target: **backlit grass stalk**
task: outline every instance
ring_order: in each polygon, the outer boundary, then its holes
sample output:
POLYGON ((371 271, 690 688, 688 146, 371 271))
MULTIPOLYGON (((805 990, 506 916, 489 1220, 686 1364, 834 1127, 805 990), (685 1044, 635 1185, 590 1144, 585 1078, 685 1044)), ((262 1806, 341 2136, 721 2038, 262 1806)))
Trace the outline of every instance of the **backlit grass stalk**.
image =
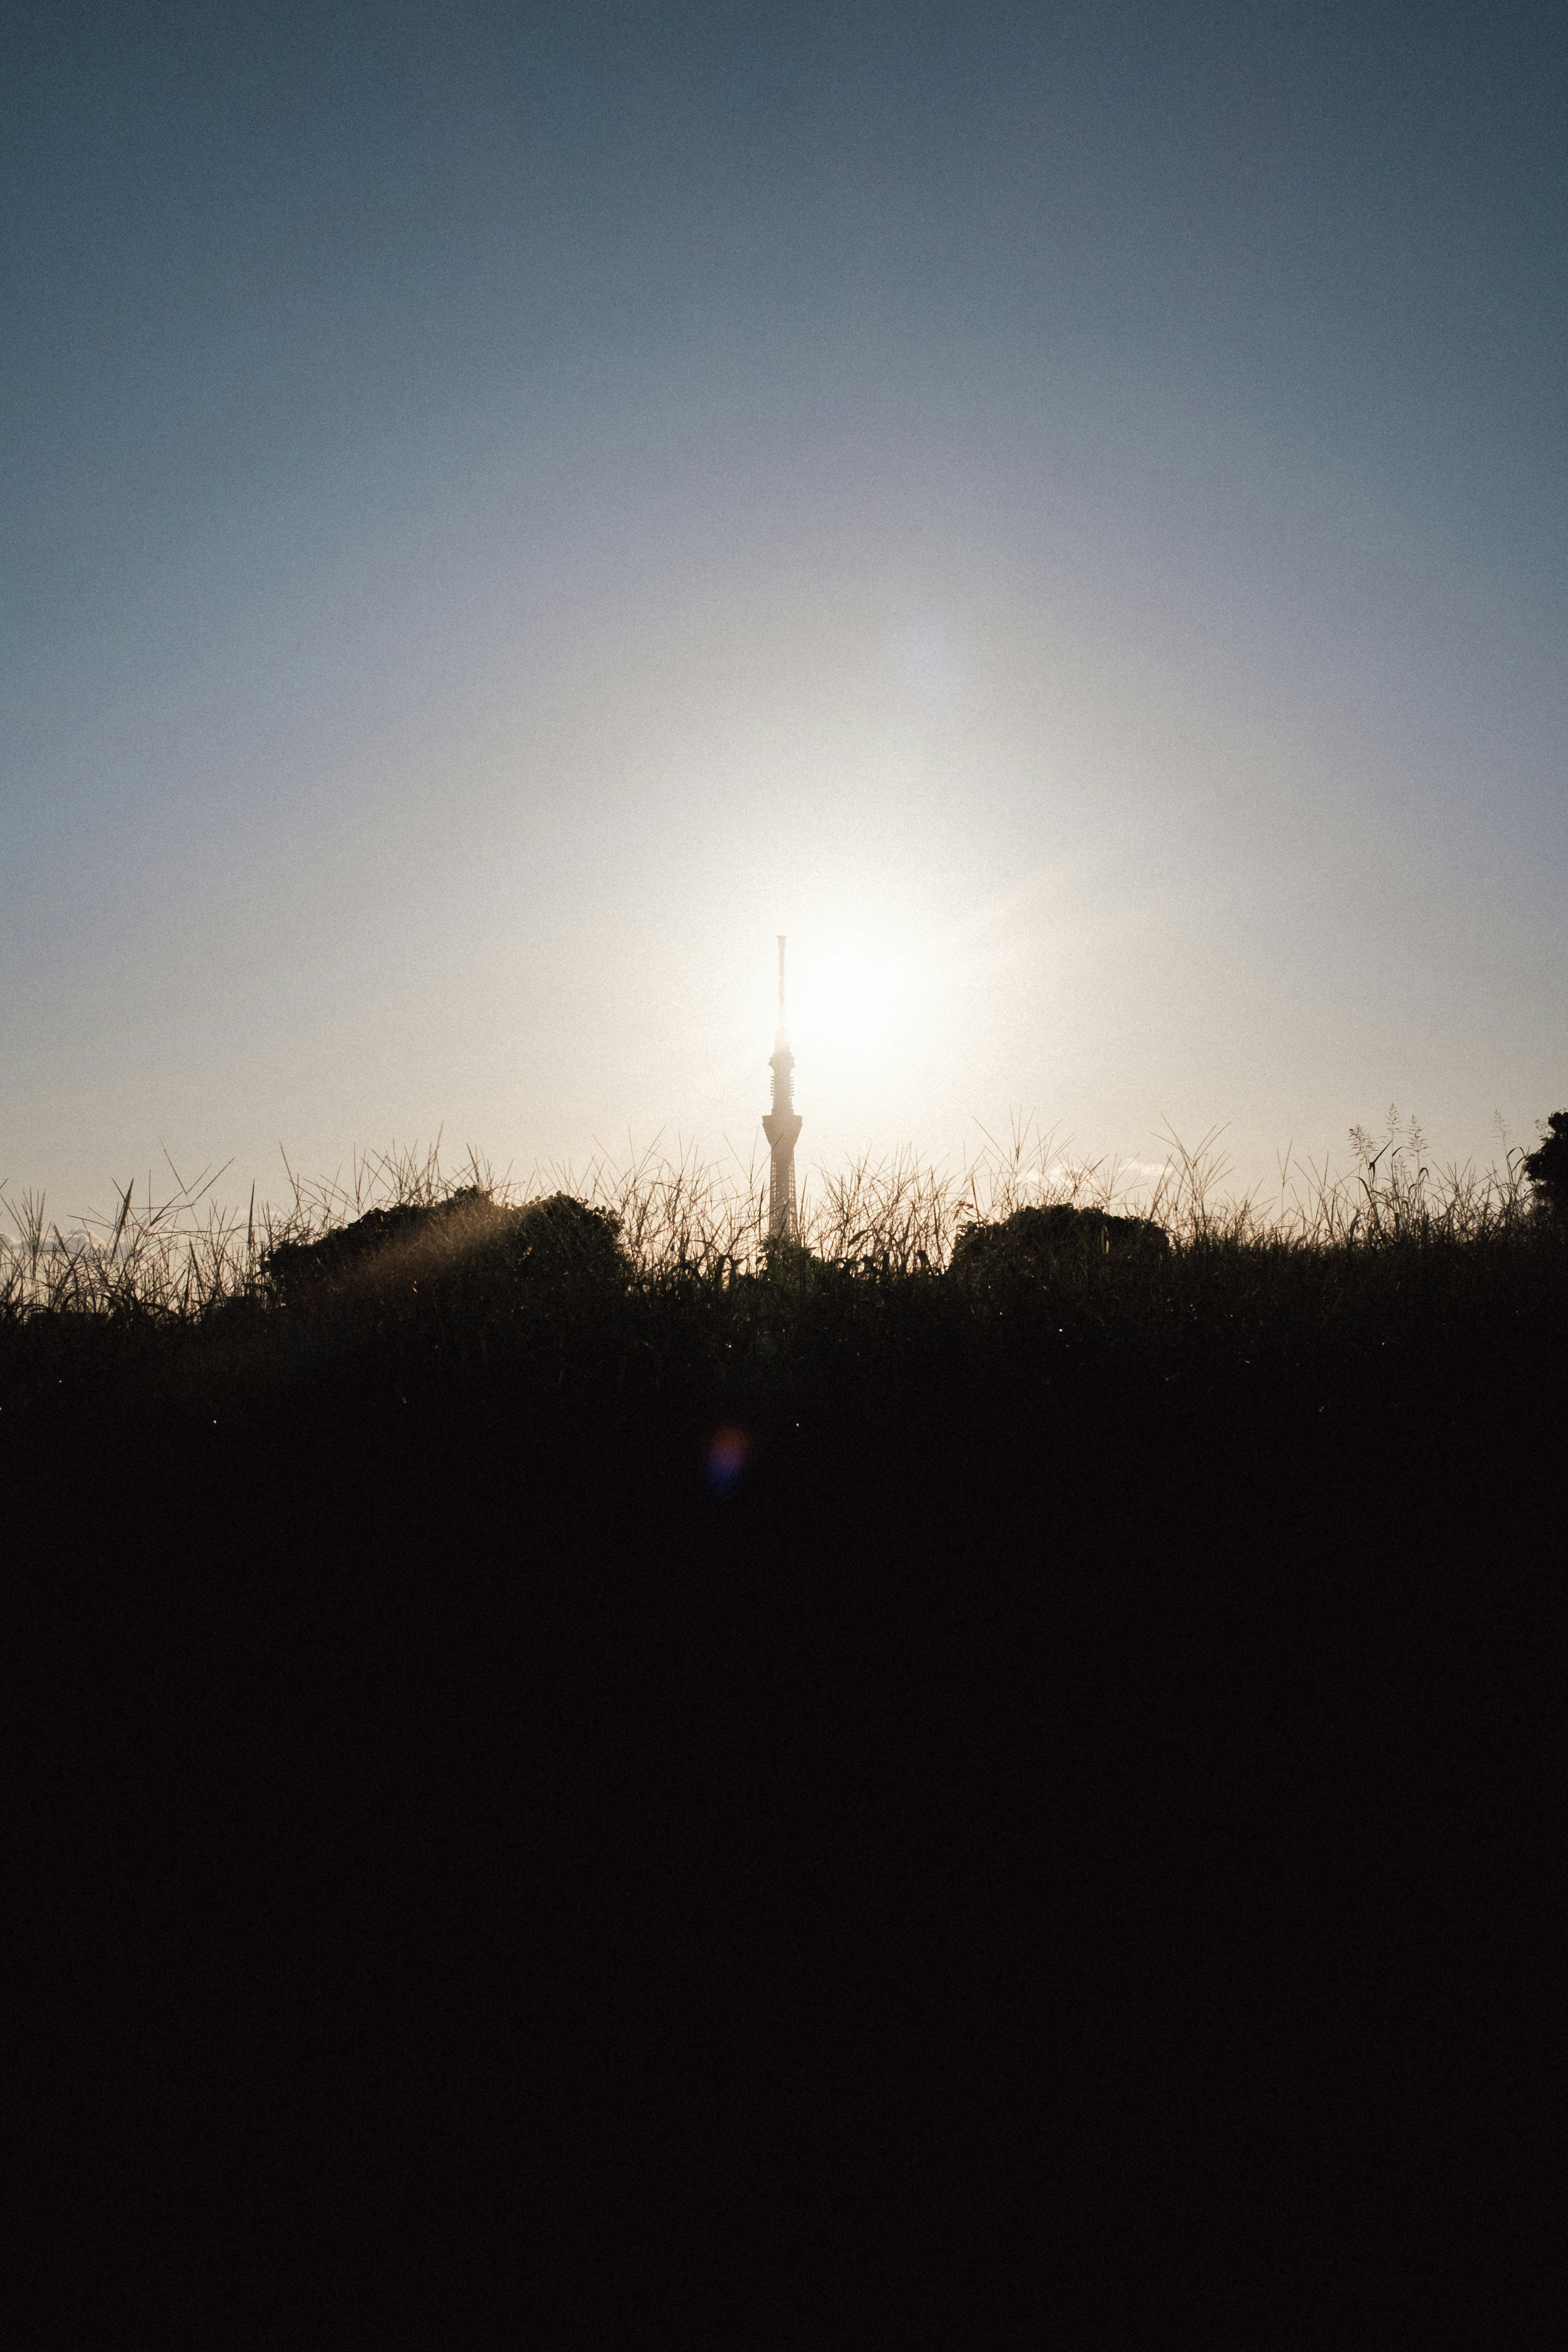
MULTIPOLYGON (((756 1271, 766 1261, 766 1167, 703 1161, 690 1147, 595 1158, 581 1171, 552 1165, 516 1181, 471 1153, 455 1171, 442 1162, 439 1139, 432 1147, 356 1154, 347 1171, 305 1181, 285 1160, 288 1197, 232 1207, 215 1197, 223 1169, 156 1189, 152 1179, 117 1188, 111 1210, 59 1225, 38 1192, 0 1196, 0 1318, 15 1322, 44 1315, 191 1322, 228 1300, 265 1297, 265 1266, 280 1243, 314 1241, 377 1208, 435 1204, 464 1188, 505 1207, 564 1192, 615 1214, 637 1283, 713 1282, 756 1271)), ((1255 1280, 1293 1257, 1315 1260, 1315 1286, 1373 1255, 1500 1242, 1537 1223, 1518 1152, 1499 1166, 1430 1168, 1419 1129, 1392 1112, 1382 1138, 1352 1129, 1355 1164, 1346 1172, 1282 1154, 1279 1192, 1269 1201, 1224 1191, 1228 1170, 1217 1129, 1190 1147, 1172 1134, 1159 1171, 1130 1179, 1116 1160, 1075 1160, 1049 1132, 1021 1121, 952 1171, 904 1150, 807 1179, 801 1201, 801 1241, 818 1262, 865 1276, 896 1276, 942 1272, 965 1223, 1000 1221, 1023 1205, 1063 1202, 1142 1214, 1162 1224, 1173 1244, 1167 1288, 1185 1265, 1246 1258, 1255 1280)))

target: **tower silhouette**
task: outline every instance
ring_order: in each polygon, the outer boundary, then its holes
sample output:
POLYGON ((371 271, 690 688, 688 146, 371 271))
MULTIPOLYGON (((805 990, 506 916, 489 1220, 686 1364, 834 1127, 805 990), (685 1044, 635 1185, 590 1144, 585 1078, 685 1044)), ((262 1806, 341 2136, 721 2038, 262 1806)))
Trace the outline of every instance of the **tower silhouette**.
POLYGON ((793 1107, 792 1076, 795 1064, 787 1041, 785 1001, 785 936, 779 934, 779 1022, 770 1065, 773 1076, 772 1108, 762 1122, 771 1151, 768 1238, 797 1239, 794 1151, 803 1121, 793 1107))

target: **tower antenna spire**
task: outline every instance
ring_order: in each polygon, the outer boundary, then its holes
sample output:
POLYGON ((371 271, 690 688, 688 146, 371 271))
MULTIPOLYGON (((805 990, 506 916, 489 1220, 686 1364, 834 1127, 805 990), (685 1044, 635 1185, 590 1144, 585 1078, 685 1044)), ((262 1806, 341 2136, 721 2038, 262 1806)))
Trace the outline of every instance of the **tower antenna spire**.
POLYGON ((786 1034, 785 962, 786 935, 778 935, 779 966, 779 1013, 774 1051, 770 1063, 773 1077, 772 1108, 763 1120, 763 1133, 770 1146, 769 1240, 798 1238, 797 1230, 794 1150, 803 1123, 793 1104, 792 1071, 795 1066, 786 1034))

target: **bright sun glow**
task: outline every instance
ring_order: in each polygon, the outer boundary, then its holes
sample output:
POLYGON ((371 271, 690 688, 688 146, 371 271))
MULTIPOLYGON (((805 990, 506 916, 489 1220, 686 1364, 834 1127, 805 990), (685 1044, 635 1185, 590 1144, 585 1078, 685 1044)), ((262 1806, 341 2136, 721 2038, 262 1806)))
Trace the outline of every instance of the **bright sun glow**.
POLYGON ((896 985, 887 968, 862 958, 844 954, 815 968, 805 983, 790 1024, 804 1036, 817 1035, 837 1043, 854 1045, 872 1042, 881 1030, 896 985))

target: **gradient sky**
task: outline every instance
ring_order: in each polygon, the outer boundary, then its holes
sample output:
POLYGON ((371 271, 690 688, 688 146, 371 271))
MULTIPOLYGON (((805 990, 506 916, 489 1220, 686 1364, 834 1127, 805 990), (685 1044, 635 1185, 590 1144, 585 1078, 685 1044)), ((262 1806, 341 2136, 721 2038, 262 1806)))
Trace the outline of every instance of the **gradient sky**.
POLYGON ((1271 1177, 1279 1147, 1336 1154, 1393 1099, 1422 1118, 1439 1158, 1486 1153, 1568 1099, 1564 386, 1568 384, 1568 37, 1560 8, 1370 5, 402 6, 51 5, 3 9, 0 516, 0 1179, 47 1186, 63 1221, 146 1166, 236 1160, 226 1189, 281 1189, 280 1145, 310 1171, 437 1131, 518 1171, 658 1135, 750 1155, 766 1101, 777 930, 805 991, 860 967, 891 994, 875 1036, 838 1024, 796 1036, 804 1165, 905 1144, 951 1159, 1016 1109, 1135 1161, 1222 1122, 1241 1177, 1271 1177))

